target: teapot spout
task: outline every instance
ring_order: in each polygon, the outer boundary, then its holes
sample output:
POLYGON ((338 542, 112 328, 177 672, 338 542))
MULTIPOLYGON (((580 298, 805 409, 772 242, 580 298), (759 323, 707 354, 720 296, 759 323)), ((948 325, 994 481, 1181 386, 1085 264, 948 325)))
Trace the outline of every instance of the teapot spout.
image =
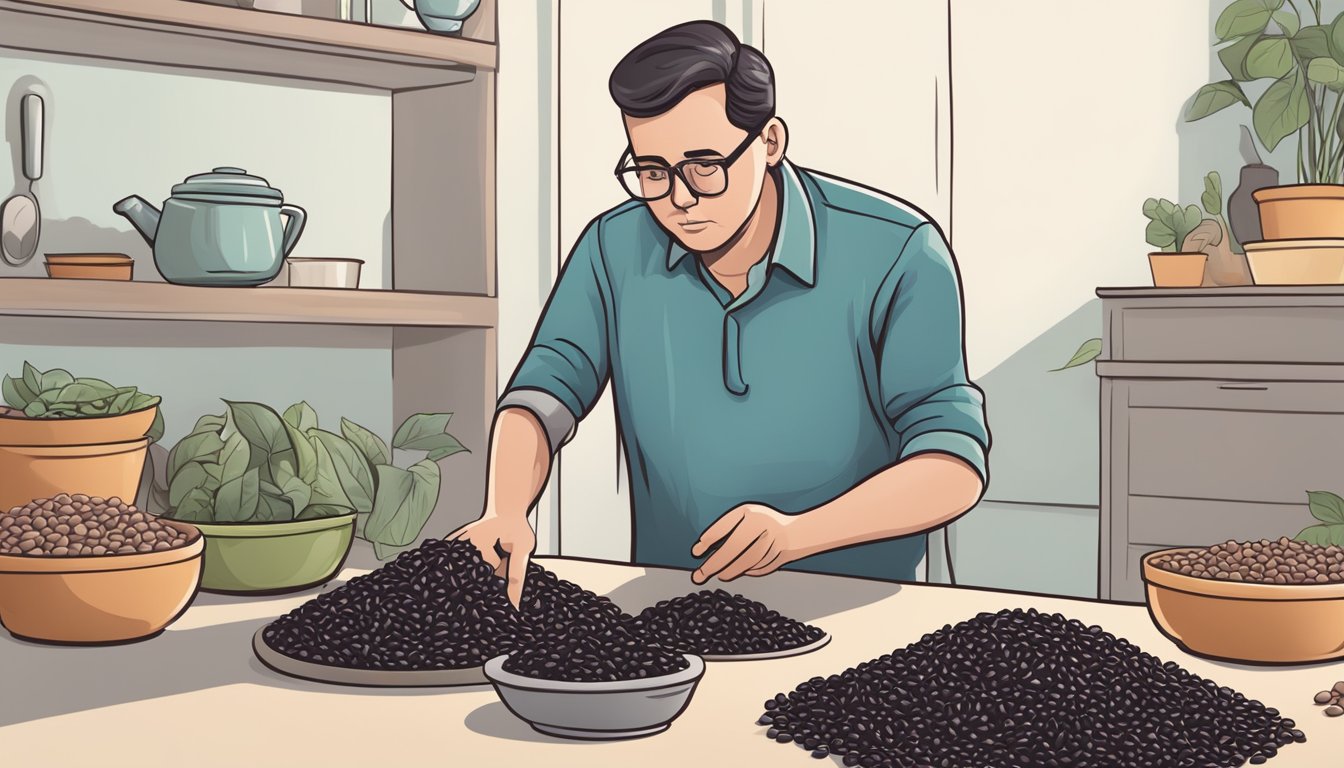
POLYGON ((151 204, 139 196, 132 195, 114 204, 113 211, 128 219, 151 247, 153 247, 160 219, 160 211, 151 204))

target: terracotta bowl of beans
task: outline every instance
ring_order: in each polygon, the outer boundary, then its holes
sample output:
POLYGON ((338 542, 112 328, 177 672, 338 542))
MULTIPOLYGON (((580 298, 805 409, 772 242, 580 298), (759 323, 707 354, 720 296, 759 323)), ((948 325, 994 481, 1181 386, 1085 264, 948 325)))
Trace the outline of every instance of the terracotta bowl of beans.
POLYGON ((1221 660, 1257 664, 1304 664, 1344 659, 1344 549, 1282 539, 1243 542, 1230 541, 1208 547, 1173 548, 1152 552, 1143 558, 1142 567, 1150 616, 1162 633, 1190 654, 1221 660))
POLYGON ((61 494, 0 513, 0 623, 16 638, 47 643, 98 645, 131 642, 155 636, 184 613, 197 592, 202 570, 204 539, 199 529, 185 523, 159 519, 117 499, 61 494))

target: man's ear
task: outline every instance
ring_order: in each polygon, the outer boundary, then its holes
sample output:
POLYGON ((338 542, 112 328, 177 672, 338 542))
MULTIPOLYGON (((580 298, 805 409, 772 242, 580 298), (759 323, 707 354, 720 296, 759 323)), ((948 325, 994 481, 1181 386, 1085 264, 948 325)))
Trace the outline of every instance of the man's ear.
POLYGON ((788 142, 788 128, 782 119, 774 117, 766 125, 762 131, 762 135, 765 140, 767 149, 767 164, 771 167, 778 165, 784 158, 788 142))

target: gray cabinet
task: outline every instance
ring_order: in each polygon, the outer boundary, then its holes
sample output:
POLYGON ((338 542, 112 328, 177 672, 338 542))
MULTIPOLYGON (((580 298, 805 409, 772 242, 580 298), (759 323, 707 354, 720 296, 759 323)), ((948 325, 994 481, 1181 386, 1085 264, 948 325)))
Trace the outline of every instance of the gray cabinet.
POLYGON ((1103 349, 1096 368, 1101 380, 1101 502, 1099 592, 1102 599, 1137 602, 1144 600, 1139 558, 1159 548, 1293 535, 1313 522, 1306 505, 1307 490, 1344 491, 1344 287, 1250 287, 1206 289, 1100 289, 1104 313, 1103 349))

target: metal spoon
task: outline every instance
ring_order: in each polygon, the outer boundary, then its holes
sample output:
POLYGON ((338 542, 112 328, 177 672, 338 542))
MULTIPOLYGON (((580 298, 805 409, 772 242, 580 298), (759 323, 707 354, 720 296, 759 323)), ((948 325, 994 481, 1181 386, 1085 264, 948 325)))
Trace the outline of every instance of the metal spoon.
POLYGON ((43 153, 43 101, 37 94, 27 94, 21 100, 21 144, 23 160, 23 172, 29 183, 27 194, 19 194, 8 199, 0 209, 0 254, 6 262, 14 266, 22 266, 32 259, 37 250, 41 226, 40 207, 33 191, 33 182, 41 177, 43 153))

